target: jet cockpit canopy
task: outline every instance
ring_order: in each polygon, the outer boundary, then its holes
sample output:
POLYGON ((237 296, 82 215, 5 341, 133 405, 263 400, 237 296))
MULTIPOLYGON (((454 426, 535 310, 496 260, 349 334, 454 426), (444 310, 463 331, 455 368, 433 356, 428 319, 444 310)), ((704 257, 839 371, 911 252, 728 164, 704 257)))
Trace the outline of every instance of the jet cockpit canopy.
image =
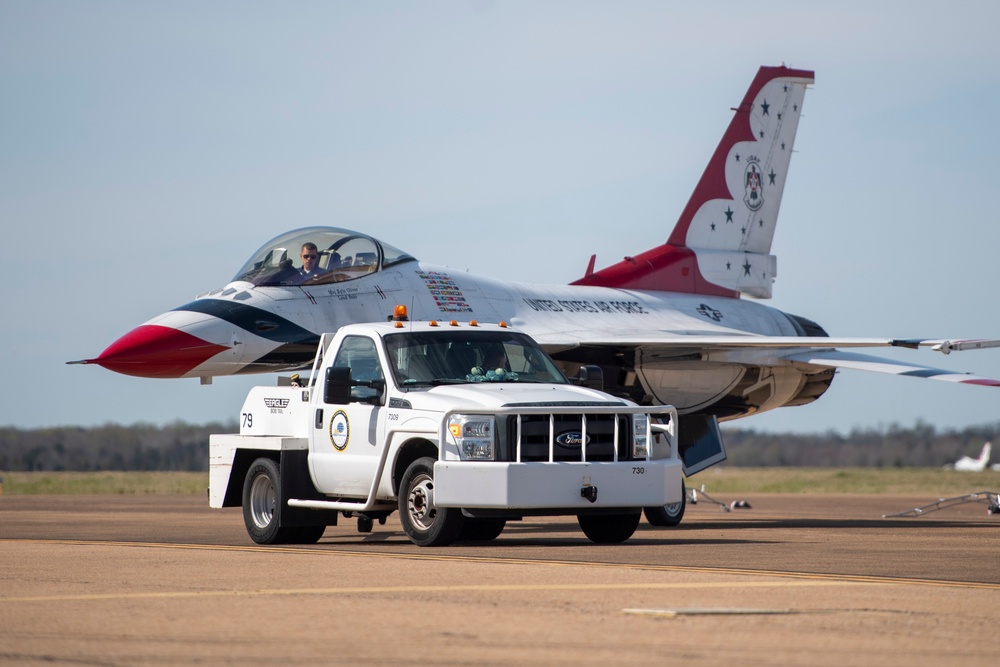
POLYGON ((294 230, 277 237, 262 246, 239 271, 232 281, 248 281, 258 286, 313 285, 326 284, 352 280, 394 265, 415 260, 411 255, 366 235, 340 228, 316 226, 294 230), (303 271, 303 256, 310 256, 315 268, 311 272, 303 271))

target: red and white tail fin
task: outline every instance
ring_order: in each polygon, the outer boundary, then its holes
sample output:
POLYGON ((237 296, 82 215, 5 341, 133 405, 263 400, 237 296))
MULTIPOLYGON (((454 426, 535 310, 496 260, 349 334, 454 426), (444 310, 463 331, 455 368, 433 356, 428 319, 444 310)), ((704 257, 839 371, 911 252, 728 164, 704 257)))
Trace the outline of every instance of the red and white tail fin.
POLYGON ((678 292, 736 297, 741 293, 760 298, 769 298, 777 264, 770 250, 806 87, 814 81, 813 71, 761 66, 674 228, 666 243, 594 273, 592 259, 586 275, 572 284, 678 292))

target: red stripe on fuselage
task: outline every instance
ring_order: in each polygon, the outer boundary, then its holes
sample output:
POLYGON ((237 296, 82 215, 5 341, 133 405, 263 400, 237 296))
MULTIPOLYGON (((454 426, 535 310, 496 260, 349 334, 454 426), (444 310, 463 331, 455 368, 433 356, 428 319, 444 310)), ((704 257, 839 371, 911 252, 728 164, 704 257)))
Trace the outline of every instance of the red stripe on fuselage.
POLYGON ((738 298, 739 293, 707 281, 700 272, 695 254, 690 248, 665 244, 581 278, 570 284, 611 287, 640 290, 668 291, 702 295, 738 298))

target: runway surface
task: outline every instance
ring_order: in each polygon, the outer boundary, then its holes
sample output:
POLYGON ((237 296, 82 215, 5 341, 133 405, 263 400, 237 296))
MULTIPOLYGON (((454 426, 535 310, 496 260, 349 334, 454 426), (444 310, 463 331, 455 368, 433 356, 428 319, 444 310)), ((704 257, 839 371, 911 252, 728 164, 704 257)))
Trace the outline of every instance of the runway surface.
POLYGON ((727 512, 712 504, 690 505, 682 526, 657 530, 644 523, 630 541, 613 547, 590 544, 571 517, 512 522, 496 542, 435 549, 416 548, 407 541, 395 516, 369 534, 359 534, 353 519, 329 528, 319 544, 306 547, 259 547, 246 537, 239 509, 209 510, 205 498, 182 496, 0 496, 0 665, 354 664, 375 665, 418 661, 441 665, 581 664, 816 665, 943 665, 993 662, 1000 647, 1000 518, 978 502, 911 519, 881 518, 937 499, 916 496, 813 496, 745 495, 752 508, 727 512))

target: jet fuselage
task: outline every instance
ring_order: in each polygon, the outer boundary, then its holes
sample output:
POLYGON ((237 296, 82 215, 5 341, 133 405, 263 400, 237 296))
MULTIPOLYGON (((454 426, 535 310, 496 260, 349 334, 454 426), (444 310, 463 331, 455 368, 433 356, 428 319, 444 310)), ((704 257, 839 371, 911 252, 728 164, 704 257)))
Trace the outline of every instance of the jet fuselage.
MULTIPOLYGON (((583 363, 602 366, 607 390, 645 403, 670 403, 685 411, 709 411, 724 419, 790 403, 816 373, 805 373, 786 363, 774 365, 774 353, 749 350, 731 350, 705 354, 696 347, 662 352, 628 344, 627 331, 708 336, 806 336, 801 319, 755 302, 731 298, 572 285, 534 285, 497 280, 411 260, 348 281, 317 285, 260 285, 238 280, 148 322, 111 346, 96 363, 121 373, 160 377, 206 377, 246 373, 301 370, 312 361, 319 335, 350 323, 385 320, 396 303, 406 305, 413 320, 504 321, 536 338, 569 376, 583 363), (621 346, 605 341, 621 339, 621 346)), ((833 374, 821 374, 825 388, 833 374)))

